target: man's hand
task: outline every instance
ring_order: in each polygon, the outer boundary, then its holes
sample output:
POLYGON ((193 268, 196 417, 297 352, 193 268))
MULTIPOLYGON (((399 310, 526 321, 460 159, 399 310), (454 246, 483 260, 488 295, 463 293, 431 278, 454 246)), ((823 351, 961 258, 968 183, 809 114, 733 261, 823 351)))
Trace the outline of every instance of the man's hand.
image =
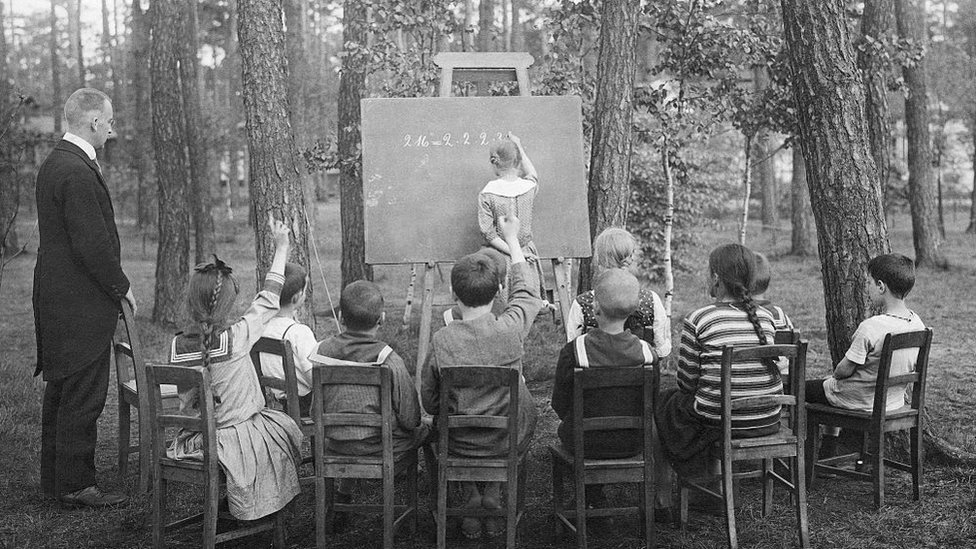
POLYGON ((511 244, 514 240, 517 244, 517 237, 520 226, 520 221, 514 214, 510 214, 499 217, 497 221, 497 226, 498 230, 505 242, 511 244))
POLYGON ((133 312, 133 316, 135 316, 137 309, 136 301, 134 295, 131 285, 127 293, 123 298, 128 302, 131 307, 133 312))

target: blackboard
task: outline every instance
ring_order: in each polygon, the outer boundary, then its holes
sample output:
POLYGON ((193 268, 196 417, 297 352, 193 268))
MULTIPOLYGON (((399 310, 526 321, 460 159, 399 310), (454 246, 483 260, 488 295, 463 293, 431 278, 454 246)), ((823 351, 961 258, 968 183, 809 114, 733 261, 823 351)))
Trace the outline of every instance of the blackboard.
POLYGON ((539 175, 539 189, 533 211, 533 237, 541 257, 589 257, 590 249, 580 101, 579 97, 491 97, 363 99, 362 105, 363 170, 366 260, 370 264, 392 264, 453 261, 484 245, 477 223, 478 193, 495 176, 488 159, 490 144, 510 132, 519 136, 539 175))

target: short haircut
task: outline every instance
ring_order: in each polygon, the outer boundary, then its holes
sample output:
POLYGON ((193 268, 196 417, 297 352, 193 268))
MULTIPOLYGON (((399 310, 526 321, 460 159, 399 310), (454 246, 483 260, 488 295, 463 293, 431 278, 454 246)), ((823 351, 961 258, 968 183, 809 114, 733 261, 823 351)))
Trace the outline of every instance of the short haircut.
POLYGON ((638 307, 639 303, 640 284, 635 276, 626 270, 619 269, 609 269, 600 274, 595 281, 594 296, 596 302, 602 315, 611 320, 623 320, 629 317, 638 307))
POLYGON ((630 266, 631 257, 636 250, 638 245, 635 237, 625 229, 617 227, 609 227, 599 234, 594 241, 594 261, 597 267, 604 269, 625 268, 630 266))
POLYGON ((451 272, 451 283, 453 292, 464 305, 470 307, 482 306, 491 303, 498 291, 501 280, 499 276, 498 269, 492 258, 481 252, 476 252, 465 256, 456 262, 451 272))
POLYGON ((894 296, 900 299, 905 297, 913 288, 915 281, 915 270, 914 261, 903 254, 884 254, 872 258, 868 263, 867 268, 869 273, 874 279, 885 283, 894 296))
POLYGON ((363 280, 359 280, 351 283, 343 289, 340 299, 340 309, 344 323, 349 330, 369 330, 376 326, 382 315, 384 307, 384 301, 380 289, 375 283, 363 280))
POLYGON ((771 279, 771 269, 770 264, 767 258, 764 254, 755 252, 755 260, 756 264, 752 282, 750 289, 750 293, 754 295, 764 294, 768 289, 771 279))
POLYGON ((495 265, 500 285, 506 279, 508 268, 508 256, 493 247, 483 247, 478 253, 482 254, 490 258, 495 265))
POLYGON ((284 276, 285 280, 280 293, 280 303, 283 305, 289 304, 298 293, 305 289, 307 280, 307 272, 300 264, 289 262, 285 264, 284 276))
POLYGON ((88 121, 90 114, 94 112, 102 112, 107 104, 111 103, 109 96, 102 91, 92 88, 80 88, 71 94, 64 104, 64 115, 69 127, 77 129, 88 121))

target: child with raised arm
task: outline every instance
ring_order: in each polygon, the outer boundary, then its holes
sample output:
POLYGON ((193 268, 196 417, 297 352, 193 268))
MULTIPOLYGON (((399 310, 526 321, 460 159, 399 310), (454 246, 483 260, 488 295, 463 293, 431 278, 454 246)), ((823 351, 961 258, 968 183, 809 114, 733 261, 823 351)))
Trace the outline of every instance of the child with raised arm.
MULTIPOLYGON (((289 229, 285 224, 268 217, 276 247, 273 259, 263 287, 242 317, 234 322, 231 315, 240 289, 231 268, 215 257, 213 262, 197 265, 190 281, 187 301, 189 316, 185 329, 173 339, 169 352, 169 364, 184 366, 201 366, 210 370, 213 386, 217 434, 218 460, 226 476, 228 505, 231 514, 239 520, 254 520, 278 511, 290 502, 300 491, 297 468, 303 434, 293 420, 285 413, 265 407, 265 401, 250 354, 250 349, 264 333, 266 327, 279 311, 279 296, 284 280, 283 274, 289 249, 289 229)), ((167 453, 174 459, 201 459, 202 435, 198 432, 181 432, 167 453)), ((194 390, 180 392, 181 412, 190 413, 198 406, 199 394, 194 390)))
MULTIPOLYGON (((625 328, 652 344, 657 357, 669 356, 672 348, 670 319, 659 296, 653 290, 641 287, 639 295, 638 305, 626 320, 625 328)), ((625 269, 636 277, 639 273, 639 248, 637 240, 630 232, 618 227, 609 227, 594 239, 594 252, 593 261, 597 274, 610 269, 625 269)), ((598 326, 594 305, 594 290, 578 295, 570 307, 568 325, 571 329, 569 341, 598 326)))
MULTIPOLYGON (((884 339, 888 335, 924 330, 925 326, 919 316, 907 306, 905 299, 915 284, 915 268, 912 260, 901 254, 884 254, 870 260, 867 267, 870 279, 865 286, 873 306, 880 308, 881 313, 861 321, 853 336, 851 344, 844 357, 835 367, 832 375, 824 380, 807 380, 805 401, 873 413, 875 390, 884 339)), ((914 370, 917 357, 917 349, 905 349, 893 352, 890 376, 904 375, 914 370)), ((892 411, 905 406, 907 384, 889 386, 885 410, 892 411)), ((821 456, 828 457, 836 452, 838 431, 834 429, 824 432, 821 456)))
MULTIPOLYGON (((516 217, 505 217, 498 220, 498 230, 511 250, 510 289, 507 307, 497 318, 491 311, 492 303, 501 286, 497 267, 490 258, 478 252, 459 259, 451 271, 451 285, 462 316, 434 334, 428 363, 422 370, 422 399, 425 410, 435 415, 435 427, 441 398, 440 371, 441 366, 488 365, 505 366, 521 370, 524 340, 538 312, 543 305, 537 294, 539 286, 535 270, 526 264, 518 238, 520 223, 516 217)), ((506 434, 493 430, 471 428, 451 430, 451 454, 474 457, 491 457, 504 455, 508 447, 506 434)), ((459 414, 500 415, 506 412, 508 386, 487 386, 461 389, 456 399, 459 414)), ((518 445, 521 452, 526 452, 537 421, 536 407, 522 376, 519 387, 518 445)), ((492 482, 479 486, 473 482, 466 482, 462 484, 464 507, 498 509, 501 503, 500 483, 492 482)), ((466 538, 478 538, 482 533, 482 523, 477 517, 464 517, 461 527, 466 538)), ((490 537, 502 534, 501 522, 495 519, 486 519, 483 532, 490 537)))

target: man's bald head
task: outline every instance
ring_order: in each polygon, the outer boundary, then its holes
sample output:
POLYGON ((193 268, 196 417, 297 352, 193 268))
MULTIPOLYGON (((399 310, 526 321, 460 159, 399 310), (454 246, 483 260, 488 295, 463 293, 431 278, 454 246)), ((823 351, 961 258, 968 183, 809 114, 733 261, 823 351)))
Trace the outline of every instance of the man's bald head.
MULTIPOLYGON (((97 131, 92 127, 94 120, 105 124, 105 128, 110 128, 112 122, 111 103, 110 98, 102 91, 92 88, 81 88, 72 93, 66 101, 64 107, 64 116, 70 132, 84 137, 87 133, 97 131)), ((97 144, 92 144, 98 147, 105 142, 97 144)))
POLYGON ((640 285, 636 277, 624 268, 607 269, 597 277, 594 290, 594 297, 601 314, 609 320, 623 320, 630 316, 637 308, 639 304, 640 285))

